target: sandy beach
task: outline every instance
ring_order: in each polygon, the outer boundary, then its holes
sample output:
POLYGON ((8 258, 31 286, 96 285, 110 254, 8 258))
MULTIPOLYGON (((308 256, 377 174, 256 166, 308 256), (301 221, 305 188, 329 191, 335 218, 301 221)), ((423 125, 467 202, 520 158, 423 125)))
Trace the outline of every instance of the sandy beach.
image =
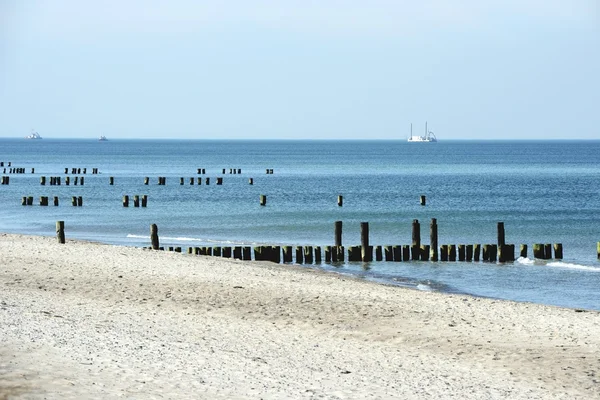
POLYGON ((53 238, 0 234, 0 399, 216 399, 281 399, 494 398, 529 399, 541 398, 600 399, 600 313, 391 287, 302 267, 224 259, 72 241, 62 245, 53 238))

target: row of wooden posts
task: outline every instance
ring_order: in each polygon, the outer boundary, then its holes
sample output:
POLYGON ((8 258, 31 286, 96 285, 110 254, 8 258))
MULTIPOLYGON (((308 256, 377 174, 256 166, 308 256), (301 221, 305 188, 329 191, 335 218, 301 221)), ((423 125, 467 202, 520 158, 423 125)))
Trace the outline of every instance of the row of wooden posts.
MULTIPOLYGON (((87 172, 87 168, 71 168, 71 174, 86 174, 87 172)), ((92 168, 92 174, 97 174, 99 173, 99 169, 97 168, 92 168)), ((64 172, 64 174, 69 174, 69 168, 67 167, 65 167, 64 172)))
MULTIPOLYGON (((83 200, 82 196, 72 196, 71 200, 72 206, 76 206, 80 207, 83 206, 83 200)), ((22 199, 22 206, 33 206, 33 196, 23 196, 22 199)), ((49 196, 41 196, 39 200, 39 206, 49 206, 49 196)), ((59 206, 59 197, 54 195, 53 200, 53 206, 59 206)))
MULTIPOLYGON (((134 195, 133 198, 133 206, 136 207, 140 207, 140 202, 142 207, 147 207, 148 196, 146 195, 142 195, 141 198, 141 203, 140 201, 140 196, 138 195, 134 195)), ((123 198, 123 207, 129 207, 130 199, 129 195, 124 195, 123 198)))
MULTIPOLYGON (((56 176, 54 177, 49 177, 48 181, 51 186, 55 185, 60 186, 62 182, 61 176, 56 176)), ((74 186, 79 185, 83 186, 85 182, 84 177, 75 176, 73 178, 73 182, 74 186)), ((47 182, 47 176, 40 176, 40 185, 45 186, 47 182)), ((67 176, 64 179, 65 185, 69 186, 71 182, 71 177, 67 176)))
MULTIPOLYGON (((19 168, 15 167, 15 168, 6 168, 3 169, 3 173, 16 174, 25 174, 26 172, 26 168, 19 168)), ((35 169, 33 167, 31 170, 31 173, 34 173, 35 169)))
MULTIPOLYGON (((375 261, 410 261, 414 260, 429 261, 438 261, 434 250, 437 246, 437 219, 432 218, 431 225, 431 238, 435 240, 436 246, 423 245, 417 248, 416 235, 420 233, 417 220, 413 220, 413 245, 393 246, 375 246, 375 261)), ((188 247, 189 254, 236 258, 246 260, 252 260, 252 248, 248 246, 216 247, 188 247)), ((292 262, 292 250, 294 246, 255 246, 254 251, 254 260, 282 262, 292 262)), ((508 245, 499 243, 483 245, 482 261, 499 262, 514 261, 514 245, 508 245), (504 246, 508 246, 509 254, 501 252, 504 246)), ((348 261, 372 261, 373 247, 368 245, 368 223, 364 221, 361 225, 361 246, 352 246, 348 248, 348 261)), ((336 221, 334 225, 334 234, 335 246, 325 246, 325 262, 343 262, 345 258, 344 248, 341 244, 342 232, 342 221, 336 221)), ((295 246, 295 255, 296 263, 320 263, 322 258, 322 246, 295 246)), ((458 261, 479 261, 481 245, 458 245, 458 261)), ((457 245, 441 245, 439 251, 441 261, 457 261, 457 245)), ((552 246, 548 244, 534 244, 534 258, 545 259, 551 258, 552 246)), ((165 250, 159 244, 158 228, 156 224, 152 224, 150 229, 151 249, 158 250, 165 250)), ((59 243, 65 243, 64 221, 57 221, 56 230, 59 243)), ((498 222, 498 242, 504 241, 504 223, 498 222)), ((555 259, 562 259, 562 245, 554 244, 555 259)), ((527 257, 527 245, 521 245, 520 252, 521 257, 527 257)), ((597 256, 600 261, 600 240, 597 244, 597 256)), ((169 250, 181 252, 181 247, 168 247, 169 250)))

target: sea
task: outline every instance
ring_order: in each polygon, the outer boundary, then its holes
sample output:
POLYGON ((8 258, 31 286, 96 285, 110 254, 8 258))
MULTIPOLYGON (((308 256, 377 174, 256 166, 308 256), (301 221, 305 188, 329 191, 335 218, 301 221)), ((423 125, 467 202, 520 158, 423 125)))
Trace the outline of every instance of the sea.
POLYGON ((157 224, 162 247, 290 245, 334 245, 334 221, 343 221, 343 245, 360 245, 360 222, 369 222, 371 245, 410 245, 412 220, 421 222, 421 242, 428 245, 430 219, 437 218, 439 244, 476 244, 497 243, 497 222, 504 222, 507 243, 519 244, 528 244, 528 256, 512 262, 348 262, 307 266, 395 286, 559 306, 588 310, 600 310, 600 262, 597 255, 597 244, 600 239, 600 141, 440 141, 436 143, 409 143, 404 140, 387 141, 145 140, 110 139, 106 142, 90 139, 53 139, 33 140, 0 138, 0 174, 9 177, 9 184, 0 186, 0 232, 54 236, 56 221, 65 221, 66 237, 124 246, 149 247, 150 224, 157 224), (532 258, 533 243, 562 243, 564 256, 561 260, 540 260, 532 258), (148 207, 123 207, 124 196, 148 195, 148 207), (24 196, 34 196, 34 206, 22 206, 24 196), (51 198, 48 208, 38 205, 41 195, 51 198), (81 207, 71 206, 72 196, 83 198, 81 207), (50 185, 50 177, 61 177, 61 185, 50 185), (84 184, 73 185, 75 177, 84 177, 84 184), (260 206, 260 195, 266 195, 266 206, 260 206), (59 197, 59 207, 52 206, 53 196, 59 197), (11 173, 11 168, 23 168, 25 173, 11 173), (420 196, 426 196, 426 205, 420 205, 420 196), (165 185, 158 185, 159 177, 165 177, 165 185), (343 196, 343 206, 338 206, 338 196, 343 196), (41 185, 40 177, 47 177, 46 185, 41 185))

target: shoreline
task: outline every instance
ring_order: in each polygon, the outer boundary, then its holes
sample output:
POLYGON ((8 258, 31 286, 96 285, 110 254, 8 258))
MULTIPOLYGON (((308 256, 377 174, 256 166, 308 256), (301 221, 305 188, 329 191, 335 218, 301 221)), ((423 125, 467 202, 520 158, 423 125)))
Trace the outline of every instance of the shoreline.
POLYGON ((19 388, 13 398, 114 398, 118 396, 152 398, 428 398, 593 398, 599 396, 600 313, 457 294, 411 290, 299 266, 234 260, 148 250, 67 239, 63 246, 50 237, 0 234, 0 338, 0 398, 9 398, 8 389, 19 388))

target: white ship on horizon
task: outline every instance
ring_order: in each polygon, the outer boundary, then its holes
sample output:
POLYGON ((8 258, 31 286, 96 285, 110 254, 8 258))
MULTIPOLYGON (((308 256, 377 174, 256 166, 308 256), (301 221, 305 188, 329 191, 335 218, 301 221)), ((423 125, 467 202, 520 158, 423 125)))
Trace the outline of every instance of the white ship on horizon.
POLYGON ((423 136, 417 135, 413 135, 412 130, 412 122, 411 125, 411 134, 409 138, 408 137, 408 142, 437 142, 437 139, 434 133, 428 130, 427 126, 427 122, 426 121, 425 131, 425 135, 423 136))
POLYGON ((32 129, 31 134, 25 137, 27 139, 42 139, 42 138, 39 134, 39 133, 32 129))

